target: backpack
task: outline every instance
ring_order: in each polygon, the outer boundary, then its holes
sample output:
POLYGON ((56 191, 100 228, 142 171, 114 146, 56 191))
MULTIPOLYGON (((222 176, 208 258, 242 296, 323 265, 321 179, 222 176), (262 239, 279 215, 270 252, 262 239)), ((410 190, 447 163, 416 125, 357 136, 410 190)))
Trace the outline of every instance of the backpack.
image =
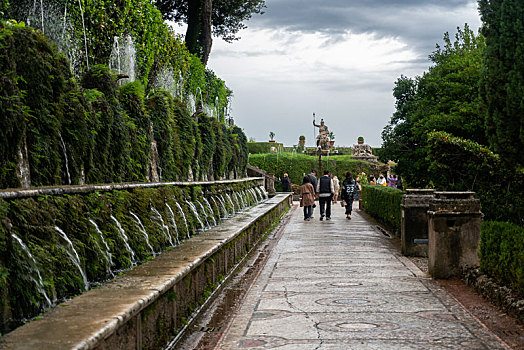
POLYGON ((345 198, 350 199, 352 199, 358 196, 358 186, 356 181, 352 181, 354 182, 347 184, 343 184, 343 188, 342 189, 343 193, 345 193, 345 198))

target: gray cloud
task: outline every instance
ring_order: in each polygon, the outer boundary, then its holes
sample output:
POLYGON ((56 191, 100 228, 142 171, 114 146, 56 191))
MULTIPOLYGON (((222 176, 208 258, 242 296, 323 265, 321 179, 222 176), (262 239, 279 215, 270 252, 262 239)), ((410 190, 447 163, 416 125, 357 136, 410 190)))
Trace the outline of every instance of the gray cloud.
MULTIPOLYGON (((381 145, 380 134, 394 111, 394 101, 392 94, 395 80, 402 74, 409 76, 421 75, 430 65, 428 56, 442 40, 443 34, 447 31, 453 34, 457 26, 461 27, 467 22, 474 31, 480 24, 474 0, 266 0, 267 7, 265 15, 253 17, 247 24, 247 32, 263 33, 268 36, 252 36, 248 46, 243 39, 230 45, 217 45, 211 54, 210 67, 234 90, 233 115, 238 125, 244 128, 248 136, 267 141, 269 131, 275 132, 277 140, 288 145, 296 144, 299 135, 305 135, 308 146, 314 141, 311 112, 316 112, 318 117, 324 117, 328 126, 337 136, 337 144, 352 145, 358 136, 364 136, 372 146, 381 145), (326 52, 344 52, 330 50, 333 46, 348 40, 347 32, 357 34, 370 34, 370 41, 386 38, 396 39, 383 41, 385 46, 389 45, 388 58, 376 67, 357 68, 343 63, 343 55, 338 62, 336 56, 324 61, 326 52), (305 34, 321 33, 322 46, 313 58, 297 57, 294 51, 301 44, 305 34), (407 49, 411 52, 409 56, 399 54, 407 49)), ((370 57, 361 52, 355 52, 356 57, 370 57)))
POLYGON ((476 0, 392 0, 388 1, 366 0, 351 1, 335 0, 266 0, 267 7, 265 15, 253 17, 247 24, 249 28, 282 29, 293 32, 301 33, 320 32, 331 35, 333 41, 342 40, 342 35, 348 31, 355 33, 373 33, 380 37, 397 37, 411 45, 426 56, 435 48, 435 44, 440 41, 446 31, 453 32, 457 26, 463 27, 464 23, 469 21, 472 26, 476 27, 479 21, 477 16, 463 17, 465 9, 476 5, 476 0))

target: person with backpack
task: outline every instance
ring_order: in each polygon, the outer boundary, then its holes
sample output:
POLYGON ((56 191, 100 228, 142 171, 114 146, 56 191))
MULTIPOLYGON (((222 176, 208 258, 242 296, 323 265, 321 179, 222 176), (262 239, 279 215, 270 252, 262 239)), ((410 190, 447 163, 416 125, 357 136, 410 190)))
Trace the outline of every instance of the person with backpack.
POLYGON ((359 190, 358 184, 353 178, 352 174, 349 170, 346 174, 346 178, 343 182, 341 199, 345 202, 345 212, 347 220, 351 220, 351 216, 353 201, 358 195, 358 188, 359 190))
POLYGON ((321 214, 320 220, 322 221, 325 215, 326 220, 331 220, 331 201, 334 194, 334 186, 328 170, 324 170, 324 175, 318 179, 317 188, 317 194, 319 199, 320 211, 320 216, 321 214))

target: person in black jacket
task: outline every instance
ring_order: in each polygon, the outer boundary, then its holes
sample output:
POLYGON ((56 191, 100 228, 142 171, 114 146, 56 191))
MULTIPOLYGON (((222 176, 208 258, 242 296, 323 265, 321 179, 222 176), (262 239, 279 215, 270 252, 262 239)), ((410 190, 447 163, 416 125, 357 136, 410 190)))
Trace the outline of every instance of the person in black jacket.
POLYGON ((342 194, 341 199, 346 202, 345 209, 346 218, 350 220, 351 218, 352 207, 354 198, 358 196, 358 191, 359 189, 358 184, 353 178, 352 174, 349 170, 346 174, 346 178, 343 182, 342 189, 342 194))
POLYGON ((291 185, 291 183, 287 173, 285 173, 283 178, 281 180, 282 191, 285 192, 289 192, 291 185))
POLYGON ((325 215, 327 221, 331 219, 331 200, 334 194, 334 185, 328 170, 324 170, 324 175, 318 180, 317 189, 319 201, 320 209, 320 216, 321 214, 320 220, 322 221, 325 215))

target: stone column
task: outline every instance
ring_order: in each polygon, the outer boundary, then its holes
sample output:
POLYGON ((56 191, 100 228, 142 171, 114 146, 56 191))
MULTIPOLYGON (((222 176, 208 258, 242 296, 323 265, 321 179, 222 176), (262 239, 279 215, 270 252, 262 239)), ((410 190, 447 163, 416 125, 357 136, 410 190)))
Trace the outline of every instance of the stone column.
POLYGON ((274 188, 274 183, 276 180, 274 174, 267 174, 265 177, 265 184, 266 190, 269 194, 273 194, 276 193, 275 186, 274 188))
POLYGON ((402 254, 408 256, 427 256, 428 228, 428 212, 430 200, 434 199, 434 189, 406 189, 406 194, 402 197, 401 238, 401 246, 402 254))
POLYGON ((480 210, 480 201, 474 198, 474 192, 435 192, 435 199, 430 201, 428 215, 428 261, 429 273, 436 278, 448 278, 454 276, 460 276, 462 269, 466 266, 479 266, 479 249, 482 214, 480 210))

